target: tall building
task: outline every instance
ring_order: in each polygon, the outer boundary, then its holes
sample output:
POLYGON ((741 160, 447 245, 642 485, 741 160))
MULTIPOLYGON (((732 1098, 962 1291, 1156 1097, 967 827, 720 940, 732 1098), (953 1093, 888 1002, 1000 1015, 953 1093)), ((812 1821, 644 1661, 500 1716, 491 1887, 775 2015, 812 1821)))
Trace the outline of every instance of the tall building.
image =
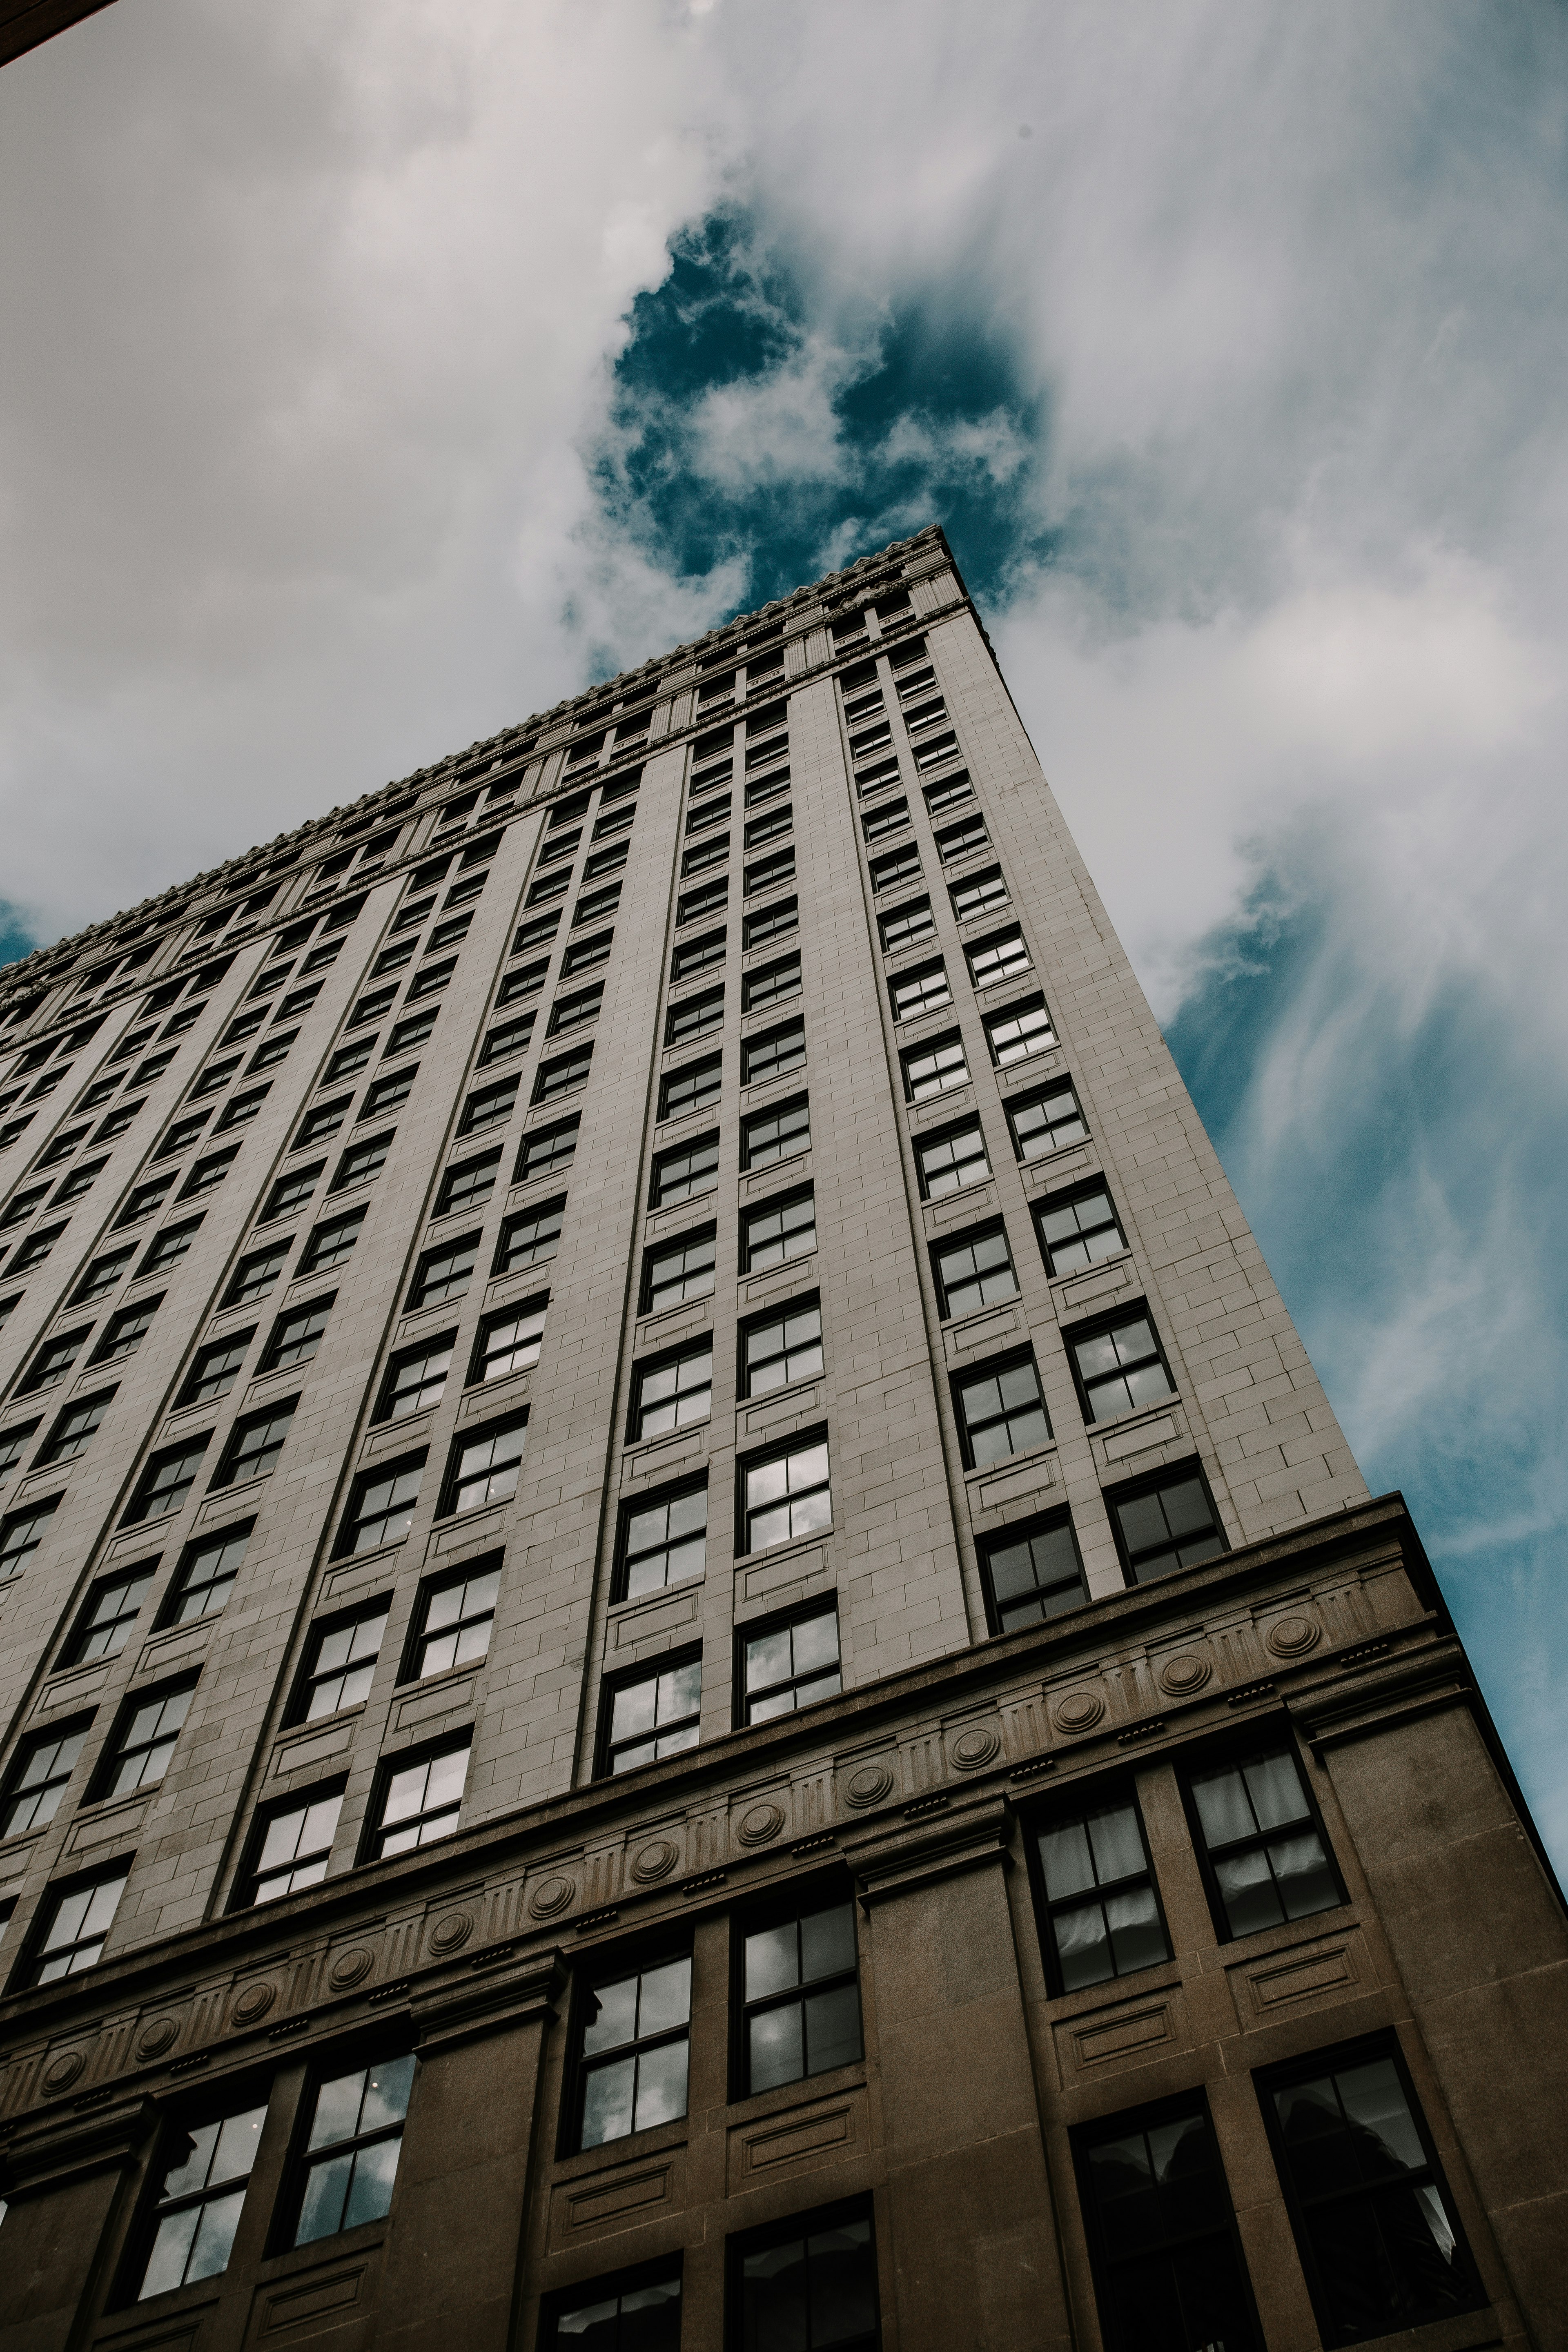
POLYGON ((292 2347, 743 2352, 1263 2352, 1388 2336, 1438 2351, 1568 2343, 1568 1942, 1561 1898, 1402 1502, 1370 1497, 1050 794, 941 531, 930 530, 15 968, 0 994, 1 1499, 0 2081, 0 2352, 292 2347))

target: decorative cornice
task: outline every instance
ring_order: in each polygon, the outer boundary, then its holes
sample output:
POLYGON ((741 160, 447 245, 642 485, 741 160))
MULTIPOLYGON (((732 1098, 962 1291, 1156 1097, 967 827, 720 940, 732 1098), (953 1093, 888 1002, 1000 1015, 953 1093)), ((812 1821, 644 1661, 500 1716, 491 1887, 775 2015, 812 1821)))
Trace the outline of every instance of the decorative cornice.
POLYGON ((133 2161, 156 2121, 157 2103, 144 2093, 133 2093, 106 2104, 94 2099, 77 2102, 71 2110, 21 2126, 0 2143, 0 2193, 14 2202, 133 2161))

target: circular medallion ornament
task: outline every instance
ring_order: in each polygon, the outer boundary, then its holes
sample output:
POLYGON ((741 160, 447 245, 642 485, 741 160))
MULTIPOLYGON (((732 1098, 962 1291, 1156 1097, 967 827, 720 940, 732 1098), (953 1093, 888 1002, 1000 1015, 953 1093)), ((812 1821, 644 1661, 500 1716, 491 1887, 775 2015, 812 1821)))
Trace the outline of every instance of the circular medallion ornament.
POLYGON ((47 2095, 58 2095, 71 2087, 84 2071, 85 2058, 80 2050, 68 2050, 54 2055, 46 2065, 41 2079, 41 2087, 47 2095))
POLYGON ((774 1802, 763 1802, 752 1807, 742 1819, 738 1826, 737 1834, 742 1843, 752 1848, 766 1843, 778 1834, 784 1824, 785 1816, 782 1808, 774 1802))
POLYGON ((953 1762, 964 1769, 975 1769, 989 1762, 999 1752, 1001 1742, 996 1731, 991 1727, 975 1727, 962 1734, 952 1744, 951 1752, 953 1762))
POLYGON ((1182 1696, 1200 1691, 1211 1677, 1212 1669, 1207 1660, 1198 1654, 1189 1652, 1179 1654, 1166 1661, 1160 1670, 1158 1678, 1163 1688, 1173 1696, 1182 1696))
POLYGON ((552 1875, 542 1880, 533 1889, 529 1899, 529 1910, 535 1918, 547 1918, 560 1913, 572 1902, 575 1893, 574 1883, 565 1875, 552 1875))
POLYGON ((888 1795, 893 1786, 893 1774, 884 1764, 865 1765, 852 1775, 846 1785, 845 1794, 851 1806, 863 1807, 874 1804, 888 1795))
POLYGON ((471 1937, 474 1923, 472 1916, 464 1910, 444 1916, 431 1929, 428 1947, 438 1955, 445 1955, 459 1949, 471 1937))
POLYGON ((1280 1619, 1269 1627, 1265 1637, 1268 1648, 1277 1655, 1288 1658, 1305 1654, 1315 1647, 1321 1637, 1320 1629, 1314 1621, 1301 1614, 1292 1614, 1280 1619))
POLYGON ((1076 1736, 1089 1731, 1100 1721, 1105 1711, 1105 1702, 1098 1693, 1085 1689, 1071 1693, 1058 1702, 1053 1712, 1053 1719, 1057 1728, 1068 1736, 1076 1736))
POLYGON ((329 1973, 329 1982, 333 1990, 346 1990, 360 1983, 371 1971, 374 1966, 374 1954, 366 1946, 350 1946, 336 1956, 329 1973))
POLYGON ((173 2044, 178 2036, 179 2027, 177 2021, 169 2017, 161 2017, 152 2021, 142 2028, 136 2044, 136 2054, 142 2063, 149 2063, 162 2056, 173 2044))
POLYGON ((231 2011, 231 2023, 237 2027, 247 2027, 258 2021, 272 2007, 277 1997, 276 1987, 268 1981, 259 1980, 248 1985, 237 1995, 231 2011))
POLYGON ((631 1875, 640 1883, 647 1884, 661 1879, 669 1874, 679 1858, 678 1847, 669 1840, 660 1839, 652 1842, 638 1852, 631 1863, 631 1875))

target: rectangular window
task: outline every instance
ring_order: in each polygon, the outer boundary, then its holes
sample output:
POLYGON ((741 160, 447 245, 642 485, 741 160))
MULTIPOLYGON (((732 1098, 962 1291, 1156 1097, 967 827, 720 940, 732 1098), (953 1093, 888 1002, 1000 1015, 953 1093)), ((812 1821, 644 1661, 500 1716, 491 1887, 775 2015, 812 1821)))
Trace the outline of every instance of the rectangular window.
POLYGON ((384 2218, 390 2209, 416 2061, 411 2053, 324 2081, 316 2093, 310 2133, 307 2139, 300 2210, 292 2242, 300 2247, 384 2218))
POLYGON ((745 976, 742 985, 742 1013, 750 1014, 798 992, 802 984, 801 959, 798 951, 780 958, 745 976))
POLYGON ((289 1713, 291 1722, 311 1722, 363 1703, 370 1694, 374 1670, 388 1618, 390 1603, 383 1599, 350 1616, 312 1628, 304 1666, 289 1713))
POLYGON ((984 1026, 994 1066, 1004 1068, 1042 1051, 1053 1048, 1058 1043, 1043 998, 1037 996, 987 1016, 984 1026))
POLYGON ((916 1104, 968 1084, 969 1074, 961 1037, 955 1031, 942 1037, 905 1050, 900 1055, 906 1099, 916 1104))
POLYGON ((408 1761, 384 1767, 368 1859, 382 1860, 412 1852, 457 1832, 470 1750, 470 1735, 465 1734, 459 1742, 408 1761))
POLYGON ((869 872, 873 892, 879 895, 920 875, 922 869, 918 845, 912 841, 871 861, 869 872))
POLYGON ((706 1479, 668 1490, 653 1499, 624 1504, 621 1509, 614 1598, 625 1601, 700 1577, 704 1574, 707 1515, 706 1479))
POLYGON ((943 960, 940 959, 897 975, 888 982, 894 1022, 902 1023, 916 1019, 952 1003, 952 994, 943 960))
POLYGON ((549 1293, 543 1293, 481 1320, 469 1370, 469 1385, 494 1381, 531 1367, 538 1361, 549 1303, 549 1293))
POLYGON ((728 824, 731 808, 731 795, 726 794, 721 799, 708 802, 689 811, 684 831, 687 837, 696 835, 717 825, 728 824))
POLYGON ((687 1116, 718 1099, 722 1088, 722 1056, 713 1054, 668 1075, 661 1080, 658 1116, 661 1121, 687 1116))
POLYGON ((231 1390, 244 1363, 256 1329, 254 1326, 206 1343, 199 1349, 176 1398, 177 1405, 181 1410, 217 1401, 231 1390))
POLYGON ((1144 1312, 1121 1313, 1086 1334, 1068 1337, 1068 1349, 1087 1423, 1098 1423, 1140 1409, 1175 1392, 1151 1322, 1144 1312))
POLYGON ((1057 1197, 1037 1205, 1034 1217, 1049 1274, 1055 1277, 1100 1263, 1124 1251, 1127 1245, 1104 1182, 1098 1182, 1066 1198, 1057 1197))
POLYGON ((658 1155, 654 1161, 650 1204, 654 1208, 669 1205, 712 1190, 716 1183, 719 1155, 719 1138, 716 1132, 679 1149, 658 1155))
POLYGON ((567 1053, 542 1065, 536 1075, 531 1098, 535 1106, 556 1099, 585 1084, 589 1074, 593 1050, 592 1043, 586 1043, 567 1053))
POLYGON ((557 910, 548 915, 521 924, 514 935, 511 952, 517 954, 536 948, 553 939, 560 924, 560 914, 557 910))
POLYGON ((95 1365, 106 1365, 124 1360, 136 1351, 163 1301, 163 1294, 159 1292, 116 1311, 110 1318, 89 1360, 95 1365))
POLYGON ((827 1444, 823 1438, 773 1453, 744 1466, 742 1486, 740 1548, 743 1552, 756 1551, 796 1539, 830 1525, 832 1517, 827 1444))
POLYGON ((808 1097, 803 1095, 752 1116, 743 1122, 741 1163, 743 1171, 764 1166, 807 1150, 811 1141, 808 1097))
POLYGON ((195 1694, 195 1676, 158 1692, 142 1693, 128 1700, 91 1784, 92 1801, 102 1801, 157 1784, 166 1771, 195 1694))
POLYGON ((34 1467, 58 1465, 79 1457, 100 1425, 118 1390, 110 1388, 93 1396, 78 1401, 58 1414, 48 1439, 37 1455, 34 1467))
POLYGON ((578 2286, 546 2300, 542 2316, 539 2352, 584 2352, 584 2347, 602 2347, 602 2352, 679 2352, 681 2326, 681 2283, 679 2263, 660 2263, 578 2286))
POLYGON ((298 1272, 300 1276, 331 1268, 346 1259, 355 1245, 366 1212, 363 1206, 326 1221, 315 1228, 300 1263, 298 1272))
POLYGON ((557 996, 552 1008, 548 1034, 553 1037, 587 1024, 597 1018, 602 1005, 604 982, 595 982, 557 996))
POLYGON ((743 946, 748 952, 795 934, 798 929, 798 900, 792 896, 744 918, 743 946))
POLYGON ((910 821, 908 799, 901 796, 868 811, 862 819, 862 832, 868 844, 885 838, 908 824, 910 821))
POLYGON ((492 1083, 473 1092, 468 1097, 458 1126, 458 1135, 465 1137, 506 1121, 510 1116, 517 1099, 521 1080, 515 1076, 492 1083))
MULTIPOLYGON (((499 1009, 536 993, 542 989, 549 969, 549 960, 545 958, 521 968, 504 977, 495 1003, 499 1009)), ((395 1036, 402 1033, 402 1024, 395 1036)))
POLYGON ((386 1544, 403 1541, 408 1535, 427 1454, 422 1449, 389 1465, 358 1475, 336 1546, 339 1556, 363 1554, 386 1544))
POLYGON ((1075 2149, 1106 2352, 1187 2352, 1194 2346, 1232 2352, 1262 2352, 1228 2193, 1202 2094, 1188 2094, 1152 2109, 1110 2120, 1081 2135, 1075 2149))
POLYGON ((405 1002, 410 1004, 440 992, 447 985, 455 969, 456 958, 448 958, 440 962, 425 966, 416 975, 407 989, 405 1002))
POLYGON ((413 1064, 381 1077, 368 1088, 357 1115, 358 1119, 384 1115, 399 1107, 408 1098, 418 1073, 418 1064, 413 1064))
POLYGON ((98 1963, 130 1874, 131 1864, 128 1858, 90 1877, 61 1888, 45 1898, 41 1926, 26 1974, 26 1984, 38 1987, 81 1972, 98 1963))
POLYGON ((724 987, 721 985, 683 1000, 671 1006, 667 1015, 664 1041, 666 1047, 677 1046, 692 1042, 722 1024, 724 1006, 724 987))
POLYGON ((342 1800, 342 1785, 327 1787, 302 1797, 288 1799, 261 1813, 252 1834, 250 1864, 240 1878, 236 1908, 254 1907, 320 1883, 326 1875, 342 1800))
POLYGON ((804 1066, 806 1059, 805 1020, 799 1017, 744 1044, 742 1050, 742 1084, 749 1086, 773 1081, 804 1066))
POLYGON ((977 1119, 935 1135, 925 1136, 916 1142, 915 1154, 922 1199, 934 1200, 990 1178, 991 1170, 982 1129, 977 1119))
POLYGON ((1046 1156, 1069 1144, 1087 1139, 1088 1131, 1071 1085, 1064 1082, 1039 1094, 1009 1103, 1007 1112, 1017 1159, 1026 1162, 1046 1156))
POLYGON ((434 893, 410 898, 399 911, 391 927, 391 931, 395 934, 422 922, 435 905, 434 893))
POLYGON ((1210 1559, 1228 1549, 1205 1484, 1195 1464, 1177 1466, 1106 1497, 1123 1564, 1131 1581, 1142 1582, 1210 1559))
POLYGON ((271 1290, 287 1264, 292 1245, 292 1235, 271 1244, 241 1258, 223 1297, 222 1305, 225 1309, 259 1298, 271 1290))
POLYGON ((488 1198, 498 1179, 501 1154, 499 1144, 486 1152, 448 1170, 441 1183, 435 1213, 440 1218, 459 1210, 477 1206, 488 1198))
POLYGON ((715 1287, 716 1230, 712 1225, 646 1251, 639 1312, 646 1316, 683 1301, 710 1295, 715 1287))
POLYGON ((630 1435, 633 1443, 709 1420, 711 1412, 712 1346, 710 1337, 676 1353, 640 1366, 636 1371, 630 1435))
POLYGON ((379 1423, 429 1409, 438 1402, 444 1392, 455 1348, 456 1331, 449 1331, 399 1352, 391 1359, 374 1420, 379 1423))
MULTIPOLYGON (((142 1099, 122 1104, 101 1122, 94 1134, 93 1140, 95 1145, 106 1144, 114 1140, 127 1130, 143 1105, 142 1099)), ((226 1118, 223 1124, 235 1124, 234 1118, 226 1118)))
MULTIPOLYGON (((977 811, 936 834, 939 854, 943 864, 949 864, 987 845, 989 836, 984 817, 977 811)), ((927 805, 935 810, 942 794, 952 789, 944 785, 927 792, 927 805)), ((967 797, 968 788, 966 782, 957 797, 967 797)))
POLYGON ((943 1319, 962 1316, 1018 1294, 1018 1286, 1005 1227, 996 1224, 932 1246, 931 1255, 943 1319))
POLYGON ((496 1611, 501 1571, 501 1558, 499 1552, 469 1564, 456 1575, 426 1588, 412 1649, 413 1677, 422 1679, 477 1662, 487 1654, 496 1611))
POLYGON ((750 1275, 814 1252, 816 1246, 814 1187, 807 1187, 779 1197, 746 1213, 742 1220, 742 1272, 750 1275))
POLYGON ((264 1374, 310 1360, 318 1350, 336 1297, 335 1292, 291 1309, 279 1318, 260 1360, 258 1370, 264 1374))
POLYGON ((825 1609, 816 1605, 739 1635, 742 1691, 742 1722, 751 1724, 770 1720, 841 1692, 839 1634, 836 1605, 825 1609))
MULTIPOLYGON (((528 894, 527 904, 531 908, 549 903, 563 896, 569 886, 571 876, 569 864, 563 864, 559 870, 542 875, 532 885, 528 894)), ((574 850, 574 841, 569 846, 574 850)), ((563 844, 564 851, 569 845, 563 844)))
POLYGON ((248 1123, 258 1116, 270 1089, 269 1084, 252 1088, 232 1098, 223 1111, 216 1124, 214 1133, 222 1133, 248 1123))
POLYGON ((0 1433, 0 1479, 6 1477, 17 1467, 31 1438, 40 1424, 36 1418, 0 1433))
POLYGON ((1067 1818, 1054 1818, 1035 1833, 1044 1895, 1047 1965, 1054 1993, 1070 1993, 1168 1960, 1171 1954, 1138 1807, 1130 1795, 1067 1818))
POLYGON ((149 2216, 152 2242, 137 2294, 138 2302, 221 2273, 226 2267, 267 2113, 264 2103, 216 2116, 185 2130, 170 2126, 171 2160, 163 2168, 149 2216))
POLYGON ((517 1489, 525 1443, 526 1415, 519 1414, 504 1422, 461 1436, 452 1442, 442 1516, 460 1514, 482 1508, 510 1498, 517 1489))
POLYGON ((684 854, 681 863, 681 874, 683 878, 700 873, 727 860, 730 847, 730 835, 726 832, 700 841, 684 854))
POLYGON ((833 2352, 876 2352, 880 2342, 872 2220, 864 2201, 853 2207, 832 2208, 751 2233, 731 2242, 731 2305, 739 2322, 733 2342, 747 2352, 764 2347, 771 2352, 813 2352, 830 2346, 833 2352))
POLYGON ((815 1294, 780 1307, 742 1327, 741 1395, 750 1398, 817 1376, 824 1369, 820 1305, 815 1294))
POLYGON ((570 945, 562 963, 562 979, 571 979, 606 962, 611 953, 614 937, 614 930, 607 930, 570 945))
POLYGON ((245 1416, 236 1423, 210 1485, 216 1488, 270 1475, 280 1455, 299 1399, 294 1398, 245 1416))
POLYGON ((355 1145, 342 1155, 331 1189, 334 1192, 375 1179, 384 1165, 394 1140, 394 1131, 388 1131, 355 1145))
POLYGON ((576 1116, 523 1135, 513 1176, 514 1183, 526 1183, 543 1174, 569 1165, 574 1157, 580 1121, 576 1116))
POLYGON ((1087 1604, 1088 1597, 1078 1545, 1070 1520, 1059 1517, 1007 1531, 983 1546, 982 1560, 992 1632, 1003 1635, 1047 1620, 1087 1604))
POLYGON ((124 1647, 153 1581, 156 1562, 142 1564, 96 1582, 90 1590, 85 1606, 66 1645, 56 1671, 97 1660, 116 1657, 124 1647))
POLYGON ((1479 2307, 1487 2300, 1396 2042, 1391 2038, 1313 2055, 1263 2078, 1259 2088, 1279 2175, 1322 2340, 1341 2346, 1403 2331, 1479 2307))
POLYGON ((238 1146, 230 1146, 226 1150, 196 1162, 182 1187, 178 1197, 183 1200, 199 1197, 210 1192, 222 1182, 237 1154, 238 1146))
POLYGON ((195 1622, 222 1611, 233 1588, 248 1543, 252 1523, 247 1522, 188 1545, 159 1619, 162 1627, 195 1622))
MULTIPOLYGON (((116 1287, 127 1270, 134 1255, 133 1244, 92 1261, 71 1296, 70 1304, 92 1303, 116 1287)), ((153 1270, 149 1265, 143 1271, 153 1270)))
MULTIPOLYGON (((441 921, 433 929, 426 944, 426 953, 436 953, 464 941, 471 924, 472 913, 463 913, 441 921)), ((449 893, 447 903, 449 907, 458 902, 458 892, 449 893)))
POLYGON ((260 1222, 265 1223, 291 1213, 310 1198, 324 1169, 324 1160, 317 1160, 296 1169, 276 1181, 262 1209, 260 1222))
POLYGON ((44 1343, 35 1353, 16 1391, 18 1396, 30 1394, 62 1379, 73 1367, 91 1331, 89 1325, 60 1335, 44 1343))
POLYGON ((24 1740, 10 1771, 0 1801, 0 1840, 7 1840, 43 1828, 54 1818, 87 1740, 93 1718, 89 1715, 66 1725, 52 1727, 24 1740))
POLYGON ((677 983, 723 960, 725 952, 726 933, 721 929, 676 948, 670 971, 672 983, 677 983))
POLYGON ((516 1271, 525 1265, 548 1262, 557 1254, 566 1199, 562 1194, 527 1213, 509 1220, 503 1224, 491 1270, 492 1278, 516 1271))
POLYGON ((180 1510, 195 1482, 212 1433, 209 1430, 199 1436, 154 1454, 146 1465, 121 1523, 126 1527, 180 1510))
MULTIPOLYGON (((682 1954, 626 1973, 596 1977, 584 1987, 578 2053, 578 2146, 586 2150, 684 2116, 687 2111, 691 1960, 682 1954)), ((635 2344, 635 2337, 619 2336, 620 2344, 635 2344)))
MULTIPOLYGON (((791 831, 793 826, 793 806, 786 803, 745 825, 744 845, 747 853, 751 854, 781 838, 791 831)), ((747 804, 753 804, 757 797, 755 788, 748 789, 747 804)))
POLYGON ((344 1095, 316 1107, 306 1116, 296 1131, 290 1149, 297 1150, 331 1136, 342 1127, 353 1097, 344 1095))
POLYGON ((10 1274, 15 1276, 32 1270, 47 1259, 55 1244, 67 1229, 68 1220, 54 1225, 37 1230, 20 1247, 11 1261, 10 1274))
POLYGON ((1047 1442, 1052 1435, 1034 1359, 1031 1353, 953 1381, 953 1392, 967 1468, 977 1469, 1047 1442))
POLYGON ((728 894, 728 877, 718 878, 681 894, 678 902, 677 916, 678 927, 684 926, 725 906, 728 894))
POLYGON ((574 928, 603 919, 616 910, 621 895, 621 883, 616 882, 587 891, 576 902, 573 919, 574 928))
POLYGON ((683 1653, 650 1668, 640 1669, 607 1683, 602 1706, 599 1777, 615 1776, 698 1746, 701 1681, 700 1653, 683 1653))
POLYGON ((379 1020, 389 1011, 396 997, 397 987, 395 982, 390 982, 374 989, 358 1000, 344 1024, 346 1030, 351 1031, 379 1020))
POLYGON ((1020 931, 1012 929, 970 946, 965 950, 973 983, 976 990, 984 990, 1031 968, 1031 961, 1020 931))
POLYGON ((929 898, 921 898, 886 913, 878 919, 883 954, 890 954, 904 949, 931 935, 935 928, 929 898))
POLYGON ((799 1908, 743 1932, 741 1956, 743 2053, 743 2096, 806 2079, 858 2061, 863 2055, 858 1984, 858 1958, 853 1902, 847 1898, 799 1908))
POLYGON ((584 877, 585 881, 596 880, 608 874, 616 872, 625 866, 628 853, 628 844, 623 842, 595 851, 584 862, 584 877))
POLYGON ((1186 1782, 1216 1927, 1224 1942, 1338 1906, 1345 1899, 1293 1750, 1284 1742, 1227 1765, 1189 1774, 1186 1782))

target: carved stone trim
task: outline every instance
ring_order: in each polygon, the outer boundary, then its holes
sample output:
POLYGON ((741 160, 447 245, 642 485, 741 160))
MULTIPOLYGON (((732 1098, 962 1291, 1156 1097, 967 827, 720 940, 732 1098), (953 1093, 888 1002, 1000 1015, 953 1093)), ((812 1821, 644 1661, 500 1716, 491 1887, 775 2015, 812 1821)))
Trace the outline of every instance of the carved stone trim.
POLYGON ((951 1808, 934 1818, 859 1836, 846 1845, 846 1857, 855 1874, 858 1898, 868 1911, 875 1903, 965 1871, 1006 1862, 1007 1813, 1002 1796, 975 1793, 966 1799, 956 1796, 951 1808))
POLYGON ((144 2092, 70 2117, 54 2116, 30 2129, 20 2131, 0 2150, 0 2191, 10 2202, 43 2193, 108 2169, 123 2167, 133 2161, 156 2120, 157 2107, 144 2092))
POLYGON ((552 2004, 566 1983, 566 1964, 559 1950, 551 1950, 506 1973, 482 1976, 416 1998, 412 2006, 420 2053, 429 2056, 523 2024, 547 2021, 553 2014, 552 2004))

